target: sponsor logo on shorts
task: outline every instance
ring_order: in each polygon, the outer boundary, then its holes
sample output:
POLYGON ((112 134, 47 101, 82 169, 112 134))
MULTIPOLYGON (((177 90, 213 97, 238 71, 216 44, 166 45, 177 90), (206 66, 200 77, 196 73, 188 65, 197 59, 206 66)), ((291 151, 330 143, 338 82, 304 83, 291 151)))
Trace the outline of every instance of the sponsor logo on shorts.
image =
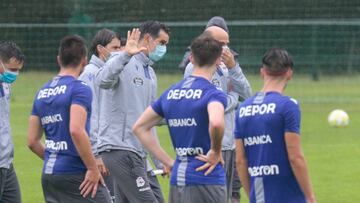
POLYGON ((136 179, 136 183, 137 187, 143 187, 145 184, 145 180, 141 177, 140 176, 136 179))
POLYGON ((279 169, 278 165, 264 165, 260 166, 248 167, 248 171, 251 177, 262 176, 278 175, 279 173, 279 169))

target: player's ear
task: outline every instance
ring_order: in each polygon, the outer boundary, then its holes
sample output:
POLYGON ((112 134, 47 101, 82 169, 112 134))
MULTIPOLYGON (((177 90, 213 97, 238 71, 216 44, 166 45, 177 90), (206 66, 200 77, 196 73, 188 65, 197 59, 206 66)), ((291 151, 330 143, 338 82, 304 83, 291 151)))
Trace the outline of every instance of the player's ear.
POLYGON ((88 64, 88 60, 87 56, 85 56, 82 61, 82 65, 83 67, 87 65, 88 64))
POLYGON ((265 73, 265 69, 266 68, 262 67, 260 69, 260 75, 262 79, 264 79, 265 73))
POLYGON ((287 80, 291 80, 293 75, 293 70, 290 68, 289 68, 286 74, 287 76, 287 80))
POLYGON ((57 55, 57 62, 60 67, 62 66, 61 62, 60 57, 61 56, 57 55))
POLYGON ((96 47, 96 50, 99 56, 100 56, 101 52, 102 54, 103 45, 102 47, 99 43, 96 47))
POLYGON ((151 37, 149 33, 148 33, 144 35, 143 40, 147 43, 149 43, 150 39, 150 37, 151 37))
POLYGON ((192 64, 194 64, 194 59, 192 53, 189 55, 189 59, 192 64))
POLYGON ((222 61, 220 56, 216 61, 215 63, 217 67, 218 66, 221 65, 222 61))

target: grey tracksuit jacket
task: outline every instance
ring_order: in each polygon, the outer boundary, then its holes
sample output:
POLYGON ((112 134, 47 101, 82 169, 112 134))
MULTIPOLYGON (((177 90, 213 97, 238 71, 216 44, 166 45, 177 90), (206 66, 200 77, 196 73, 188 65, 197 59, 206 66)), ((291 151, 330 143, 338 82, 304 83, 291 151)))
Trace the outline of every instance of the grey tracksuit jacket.
MULTIPOLYGON (((235 111, 239 104, 239 97, 243 100, 251 96, 251 88, 249 83, 247 79, 243 73, 238 63, 236 63, 236 66, 230 69, 229 69, 223 64, 220 65, 214 75, 211 82, 221 90, 227 95, 227 107, 225 110, 225 128, 224 135, 222 143, 222 150, 231 150, 235 149, 235 141, 233 132, 235 127, 235 111)), ((189 63, 185 70, 184 77, 190 76, 193 71, 193 64, 189 63)))
POLYGON ((83 73, 80 75, 78 79, 87 83, 91 89, 93 94, 92 107, 92 111, 90 121, 90 131, 89 135, 93 153, 97 155, 98 134, 99 124, 100 100, 102 92, 107 90, 101 90, 99 86, 95 84, 95 79, 100 69, 106 63, 99 58, 95 55, 92 55, 92 56, 89 63, 84 69, 83 73))
POLYGON ((14 152, 14 148, 11 135, 10 120, 10 95, 11 85, 3 82, 0 82, 0 168, 4 168, 9 169, 11 164, 13 160, 14 152))
POLYGON ((145 110, 156 98, 157 80, 155 73, 151 66, 154 63, 142 52, 131 57, 124 52, 116 52, 111 57, 99 71, 96 77, 96 82, 99 87, 108 90, 103 92, 100 103, 99 126, 98 152, 115 149, 119 149, 132 151, 145 158, 147 154, 142 145, 132 132, 132 128, 135 122, 145 110))

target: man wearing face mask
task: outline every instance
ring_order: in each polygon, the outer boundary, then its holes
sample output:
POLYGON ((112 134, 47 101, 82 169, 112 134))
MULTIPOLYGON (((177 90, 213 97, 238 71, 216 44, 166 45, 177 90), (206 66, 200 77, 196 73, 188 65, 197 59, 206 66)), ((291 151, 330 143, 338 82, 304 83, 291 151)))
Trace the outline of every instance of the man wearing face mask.
MULTIPOLYGON (((241 68, 238 63, 237 63, 233 54, 228 47, 229 41, 229 36, 225 29, 218 26, 211 26, 206 28, 204 32, 223 44, 223 49, 221 58, 222 62, 219 66, 218 64, 216 71, 211 80, 211 81, 217 88, 222 90, 227 96, 227 107, 225 110, 225 121, 226 125, 222 143, 222 154, 225 162, 226 178, 227 196, 228 202, 231 198, 233 202, 237 202, 240 198, 233 198, 233 183, 235 170, 235 141, 233 136, 235 113, 236 108, 239 104, 239 97, 243 100, 251 96, 251 87, 241 68)), ((193 73, 193 64, 189 63, 186 68, 184 75, 185 78, 193 73)), ((238 192, 239 188, 236 192, 238 192)))
POLYGON ((10 95, 11 85, 16 79, 18 75, 19 71, 22 67, 24 62, 24 56, 19 47, 15 43, 11 42, 2 42, 0 45, 0 203, 21 203, 21 197, 20 190, 16 174, 12 163, 13 159, 14 151, 14 147, 12 142, 10 124, 10 95))
POLYGON ((99 130, 99 141, 98 150, 115 181, 115 191, 116 201, 136 203, 139 202, 157 202, 157 201, 150 187, 146 172, 146 152, 142 145, 132 132, 132 127, 143 112, 156 98, 157 81, 155 73, 151 66, 165 55, 166 51, 166 46, 169 41, 169 29, 162 23, 155 21, 148 21, 141 24, 139 28, 141 32, 139 44, 139 48, 143 51, 131 57, 124 52, 114 53, 100 70, 96 78, 96 82, 101 88, 108 89, 101 98, 101 106, 99 130))
POLYGON ((89 135, 93 153, 95 154, 96 158, 97 165, 100 171, 103 176, 111 195, 114 198, 113 182, 110 175, 108 170, 104 164, 102 159, 97 153, 97 145, 99 121, 100 103, 99 105, 100 98, 102 94, 102 90, 95 84, 95 77, 99 70, 105 63, 109 59, 112 52, 120 51, 121 44, 120 41, 120 37, 118 34, 111 30, 105 28, 100 30, 99 30, 93 39, 91 44, 90 51, 92 55, 88 65, 85 66, 83 73, 79 76, 79 80, 81 80, 87 83, 91 89, 93 94, 92 107, 91 119, 90 126, 90 133, 89 135))

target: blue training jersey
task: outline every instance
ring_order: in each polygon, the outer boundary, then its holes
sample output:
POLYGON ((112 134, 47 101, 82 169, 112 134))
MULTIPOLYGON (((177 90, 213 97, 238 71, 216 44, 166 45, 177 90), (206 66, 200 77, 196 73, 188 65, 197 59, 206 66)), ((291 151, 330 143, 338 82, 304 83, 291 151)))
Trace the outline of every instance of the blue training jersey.
POLYGON ((226 97, 224 93, 218 89, 206 79, 201 77, 189 76, 167 90, 161 96, 152 106, 153 110, 159 115, 166 119, 170 133, 172 142, 176 152, 176 159, 172 170, 170 184, 180 186, 189 185, 225 185, 225 171, 221 164, 218 164, 212 173, 207 176, 204 175, 205 171, 196 171, 194 170, 205 163, 194 158, 200 154, 207 154, 211 147, 211 143, 209 131, 209 121, 207 107, 210 102, 219 102, 223 104, 224 108, 226 107, 226 97))
POLYGON ((70 119, 70 108, 72 104, 77 104, 83 106, 87 112, 86 131, 89 132, 89 123, 91 110, 92 94, 91 90, 85 83, 78 80, 71 76, 56 76, 42 87, 37 94, 33 105, 32 114, 39 117, 45 134, 45 152, 43 173, 48 174, 78 174, 86 172, 86 168, 79 155, 72 140, 69 129, 70 119))
POLYGON ((248 163, 248 170, 250 177, 250 202, 264 202, 269 203, 274 202, 284 202, 299 203, 306 202, 299 185, 296 180, 291 168, 287 153, 285 141, 285 133, 290 132, 300 134, 300 122, 301 118, 299 105, 296 100, 286 96, 284 96, 277 92, 268 92, 266 93, 260 92, 248 99, 241 104, 236 114, 236 118, 235 139, 242 139, 248 163))

